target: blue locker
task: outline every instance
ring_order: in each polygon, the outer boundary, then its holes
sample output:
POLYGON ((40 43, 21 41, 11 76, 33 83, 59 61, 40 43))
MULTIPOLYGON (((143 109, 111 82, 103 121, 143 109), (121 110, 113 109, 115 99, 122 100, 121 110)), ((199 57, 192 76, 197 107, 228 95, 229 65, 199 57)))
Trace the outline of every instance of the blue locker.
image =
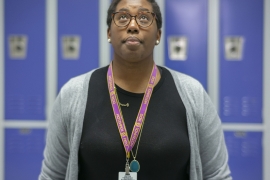
POLYGON ((165 58, 165 66, 192 76, 201 82, 205 89, 207 88, 207 25, 207 17, 208 11, 207 6, 208 0, 169 0, 165 2, 165 18, 166 26, 164 23, 165 29, 165 38, 166 43, 165 58), (179 41, 180 45, 170 48, 171 42, 169 37, 178 37, 176 36, 184 38, 182 42, 187 44, 185 48, 186 53, 186 57, 180 60, 174 60, 173 57, 170 57, 170 51, 174 49, 177 53, 181 51, 181 40, 179 41))
POLYGON ((65 1, 67 0, 58 0, 58 90, 71 78, 89 71, 92 69, 97 68, 99 64, 99 41, 99 31, 98 33, 99 25, 99 2, 96 0, 95 1, 83 0, 79 1, 73 0, 65 1), (67 37, 67 41, 72 41, 72 37, 76 38, 75 39, 75 45, 71 42, 70 47, 66 47, 66 50, 72 54, 74 50, 78 51, 77 57, 68 56, 68 53, 66 57, 63 52, 65 48, 63 44, 65 36, 67 37))
POLYGON ((221 0, 220 3, 220 78, 220 111, 220 115, 223 122, 262 123, 262 79, 263 72, 262 68, 263 42, 263 0, 221 0))
POLYGON ((45 129, 5 129, 5 171, 4 169, 5 175, 5 180, 37 180, 40 173, 43 157, 43 152, 45 145, 45 129))
POLYGON ((12 0, 6 0, 4 3, 5 12, 4 19, 5 33, 4 31, 5 39, 5 119, 8 120, 10 119, 45 120, 45 0, 26 0, 22 1, 12 0))
POLYGON ((262 141, 262 132, 225 132, 225 139, 229 155, 229 164, 232 174, 233 180, 263 180, 263 165, 262 156, 263 152, 262 141))

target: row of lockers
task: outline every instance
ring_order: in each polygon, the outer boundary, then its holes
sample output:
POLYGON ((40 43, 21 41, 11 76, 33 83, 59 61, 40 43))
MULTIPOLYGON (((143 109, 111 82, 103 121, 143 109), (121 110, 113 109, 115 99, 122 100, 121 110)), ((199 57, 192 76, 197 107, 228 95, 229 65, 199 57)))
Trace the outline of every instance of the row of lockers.
MULTIPOLYGON (((262 107, 262 83, 263 23, 263 0, 241 0, 237 1, 229 0, 222 0, 220 7, 220 87, 219 111, 223 122, 249 122, 262 123, 261 113, 262 107)), ((45 120, 45 76, 45 5, 45 1, 34 1, 30 0, 22 1, 9 0, 5 2, 5 115, 5 119, 22 119, 45 120), (32 8, 29 10, 30 4, 32 8)), ((199 80, 207 88, 207 0, 195 1, 171 0, 165 2, 164 28, 165 32, 165 65, 171 68, 190 75, 199 80)), ((81 74, 98 67, 99 57, 98 50, 99 44, 98 40, 99 22, 98 1, 85 1, 81 2, 58 0, 58 90, 72 77, 81 74)))
MULTIPOLYGON (((43 150, 45 146, 45 139, 46 129, 6 129, 5 132, 5 180, 23 179, 28 180, 33 180, 37 179, 41 169, 41 164, 43 157, 43 150)), ((233 178, 236 180, 262 180, 263 169, 262 166, 262 156, 263 152, 262 145, 262 132, 240 132, 226 131, 225 134, 225 138, 230 158, 229 163, 233 178)))
MULTIPOLYGON (((263 50, 263 0, 220 0, 220 53, 219 84, 220 94, 219 99, 220 115, 223 122, 239 122, 262 123, 262 73, 263 62, 262 58, 263 50)), ((45 0, 38 1, 28 0, 22 1, 10 0, 5 2, 5 101, 5 119, 45 120, 45 104, 46 96, 45 87, 46 77, 45 60, 46 56, 45 51, 45 0)), ((182 0, 170 0, 165 2, 164 27, 165 53, 164 64, 168 67, 195 77, 207 88, 207 64, 208 50, 207 43, 208 11, 207 0, 186 1, 182 0)), ((72 77, 81 74, 98 67, 99 61, 99 1, 70 1, 58 0, 58 7, 58 90, 72 77)))

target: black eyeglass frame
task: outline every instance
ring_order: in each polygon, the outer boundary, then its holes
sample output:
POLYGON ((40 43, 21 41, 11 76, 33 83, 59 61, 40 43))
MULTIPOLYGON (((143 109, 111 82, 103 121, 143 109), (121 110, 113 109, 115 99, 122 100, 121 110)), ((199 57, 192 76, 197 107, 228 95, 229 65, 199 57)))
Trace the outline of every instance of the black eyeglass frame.
POLYGON ((143 13, 150 13, 153 17, 152 22, 147 26, 142 26, 137 22, 137 18, 136 17, 138 16, 140 12, 136 15, 134 16, 133 16, 129 13, 125 11, 118 11, 113 13, 112 14, 112 19, 114 23, 117 27, 127 27, 130 23, 133 17, 134 17, 135 20, 138 26, 142 28, 146 28, 150 26, 151 26, 154 21, 154 19, 158 20, 155 13, 154 12, 146 11, 146 12, 144 11, 143 13), (128 25, 122 26, 117 25, 117 24, 114 19, 115 14, 116 14, 118 13, 123 13, 127 14, 131 17, 128 23, 126 24, 128 25))

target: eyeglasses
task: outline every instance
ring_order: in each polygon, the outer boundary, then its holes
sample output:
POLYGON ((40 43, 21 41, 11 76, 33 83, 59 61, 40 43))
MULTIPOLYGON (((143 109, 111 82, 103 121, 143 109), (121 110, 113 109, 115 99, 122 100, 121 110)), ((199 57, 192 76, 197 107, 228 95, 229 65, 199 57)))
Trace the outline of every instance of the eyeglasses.
POLYGON ((155 13, 151 12, 139 12, 137 15, 133 16, 129 14, 130 13, 123 11, 119 11, 121 12, 116 12, 112 13, 112 18, 117 27, 124 27, 128 26, 128 25, 133 17, 135 18, 135 20, 139 26, 144 28, 150 26, 153 22, 156 17, 155 13))

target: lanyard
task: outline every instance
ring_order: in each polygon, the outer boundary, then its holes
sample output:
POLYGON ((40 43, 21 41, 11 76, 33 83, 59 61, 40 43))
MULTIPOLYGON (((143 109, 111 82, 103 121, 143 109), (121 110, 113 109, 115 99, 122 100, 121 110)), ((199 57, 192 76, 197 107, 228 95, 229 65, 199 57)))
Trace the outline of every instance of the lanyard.
POLYGON ((128 135, 124 121, 119 105, 117 100, 114 83, 112 67, 112 63, 110 63, 107 74, 107 80, 110 97, 113 110, 115 118, 118 128, 122 141, 124 147, 128 158, 129 158, 130 151, 131 151, 137 140, 139 134, 141 130, 142 125, 144 122, 145 117, 149 103, 153 90, 155 81, 157 76, 157 67, 154 63, 151 75, 146 89, 144 95, 135 123, 133 129, 131 136, 129 141, 128 135))

